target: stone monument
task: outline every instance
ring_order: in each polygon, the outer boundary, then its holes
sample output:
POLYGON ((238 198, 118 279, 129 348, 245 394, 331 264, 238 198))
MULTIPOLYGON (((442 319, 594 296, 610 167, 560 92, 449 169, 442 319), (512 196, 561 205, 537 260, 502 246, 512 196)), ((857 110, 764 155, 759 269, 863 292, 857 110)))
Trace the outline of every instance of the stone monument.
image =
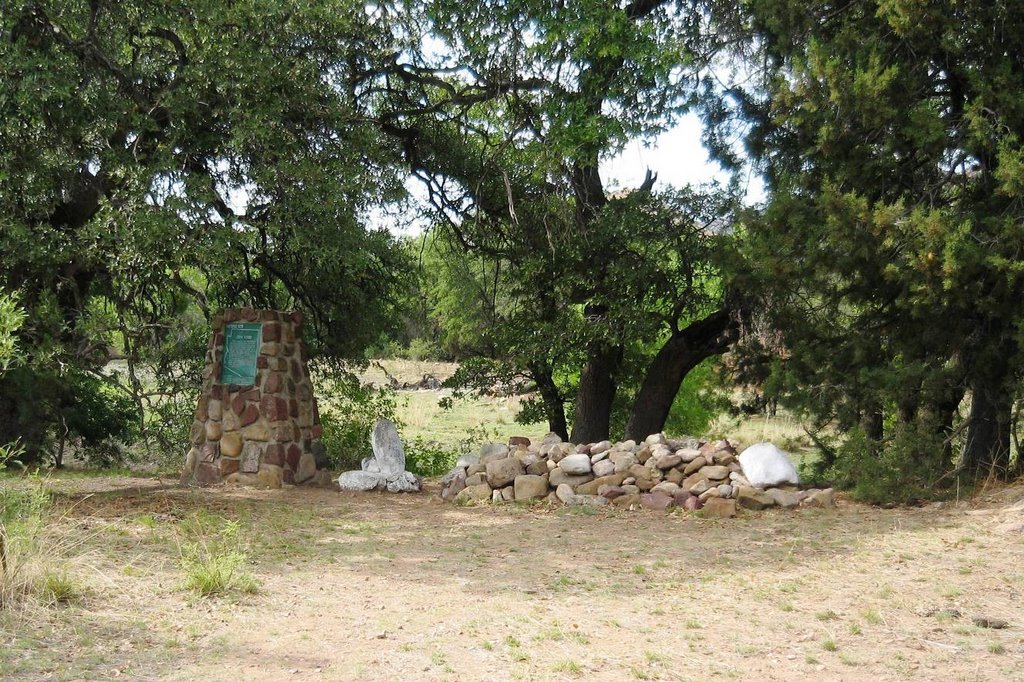
POLYGON ((222 310, 214 317, 206 357, 202 388, 190 436, 191 445, 182 477, 182 483, 206 486, 223 481, 278 488, 284 483, 304 483, 318 479, 315 453, 323 448, 319 442, 322 429, 308 370, 306 353, 301 338, 303 319, 302 313, 243 308, 222 310))
POLYGON ((384 490, 391 492, 418 492, 421 488, 421 483, 418 477, 405 470, 406 460, 403 447, 395 424, 388 419, 379 419, 375 424, 371 436, 372 457, 364 458, 361 463, 361 470, 343 472, 338 479, 339 486, 342 490, 357 491, 384 490))

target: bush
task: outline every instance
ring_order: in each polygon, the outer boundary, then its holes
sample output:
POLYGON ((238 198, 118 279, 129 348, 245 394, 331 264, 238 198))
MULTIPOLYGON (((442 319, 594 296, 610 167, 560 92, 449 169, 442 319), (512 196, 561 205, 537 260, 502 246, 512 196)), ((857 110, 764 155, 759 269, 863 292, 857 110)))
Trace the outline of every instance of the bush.
POLYGON ((872 504, 891 503, 904 503, 937 497, 943 493, 934 486, 943 476, 942 458, 943 446, 942 437, 932 428, 900 424, 893 427, 893 436, 882 443, 873 443, 859 430, 853 431, 838 449, 836 458, 826 475, 832 478, 837 486, 848 489, 854 499, 872 504))
POLYGON ((459 454, 439 443, 425 440, 421 437, 417 437, 410 443, 406 444, 405 449, 407 470, 419 476, 428 477, 443 475, 452 469, 459 454))
POLYGON ((357 376, 347 370, 335 368, 318 368, 323 376, 318 402, 323 430, 321 440, 325 448, 331 468, 344 470, 359 469, 361 460, 371 455, 370 434, 377 419, 387 418, 399 425, 396 415, 397 397, 394 390, 386 387, 376 388, 370 385, 361 384, 357 376))
POLYGON ((184 587, 204 597, 225 594, 231 592, 255 593, 259 586, 257 579, 245 570, 248 557, 239 539, 240 524, 236 521, 227 521, 201 514, 183 524, 183 530, 193 537, 180 545, 180 562, 185 575, 184 587))

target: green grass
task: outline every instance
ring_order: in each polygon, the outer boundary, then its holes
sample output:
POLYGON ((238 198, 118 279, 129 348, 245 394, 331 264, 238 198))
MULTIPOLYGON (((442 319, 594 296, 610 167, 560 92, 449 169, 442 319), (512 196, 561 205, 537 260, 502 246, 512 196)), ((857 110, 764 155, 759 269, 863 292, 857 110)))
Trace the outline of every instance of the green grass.
POLYGON ((243 549, 238 537, 240 526, 238 520, 224 521, 222 527, 214 517, 200 513, 182 527, 185 532, 192 535, 192 539, 180 544, 180 563, 185 575, 184 588, 203 597, 222 595, 233 592, 253 594, 258 591, 259 581, 245 569, 249 557, 243 549))

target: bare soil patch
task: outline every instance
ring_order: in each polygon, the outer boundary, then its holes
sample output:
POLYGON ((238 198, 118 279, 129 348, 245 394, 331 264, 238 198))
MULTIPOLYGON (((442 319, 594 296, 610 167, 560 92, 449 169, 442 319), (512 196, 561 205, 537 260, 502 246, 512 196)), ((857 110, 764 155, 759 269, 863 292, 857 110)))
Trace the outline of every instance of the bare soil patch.
POLYGON ((843 502, 836 510, 771 511, 719 522, 688 515, 600 509, 503 506, 459 507, 441 504, 434 495, 345 494, 327 490, 185 490, 155 480, 120 478, 60 482, 62 518, 53 530, 78 540, 71 571, 86 593, 69 606, 34 609, 0 620, 0 677, 5 679, 302 680, 533 680, 844 679, 1024 679, 1024 537, 1020 525, 1024 489, 1015 488, 972 506, 882 510, 843 502), (237 521, 260 592, 200 599, 183 590, 179 550, 187 520, 198 514, 237 521), (978 627, 973 617, 1007 620, 1006 629, 978 627))

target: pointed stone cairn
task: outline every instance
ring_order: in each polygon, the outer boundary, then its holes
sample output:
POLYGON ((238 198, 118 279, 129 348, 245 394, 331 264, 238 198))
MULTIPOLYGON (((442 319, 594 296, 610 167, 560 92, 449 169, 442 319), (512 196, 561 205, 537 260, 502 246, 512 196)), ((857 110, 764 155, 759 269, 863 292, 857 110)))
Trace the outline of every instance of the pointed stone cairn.
POLYGON ((215 316, 204 369, 202 391, 196 407, 190 438, 191 442, 182 476, 182 483, 206 486, 223 482, 274 488, 283 484, 330 483, 329 474, 317 470, 316 453, 323 451, 319 441, 322 429, 309 374, 305 350, 301 337, 303 318, 301 313, 244 308, 223 310, 215 316))

